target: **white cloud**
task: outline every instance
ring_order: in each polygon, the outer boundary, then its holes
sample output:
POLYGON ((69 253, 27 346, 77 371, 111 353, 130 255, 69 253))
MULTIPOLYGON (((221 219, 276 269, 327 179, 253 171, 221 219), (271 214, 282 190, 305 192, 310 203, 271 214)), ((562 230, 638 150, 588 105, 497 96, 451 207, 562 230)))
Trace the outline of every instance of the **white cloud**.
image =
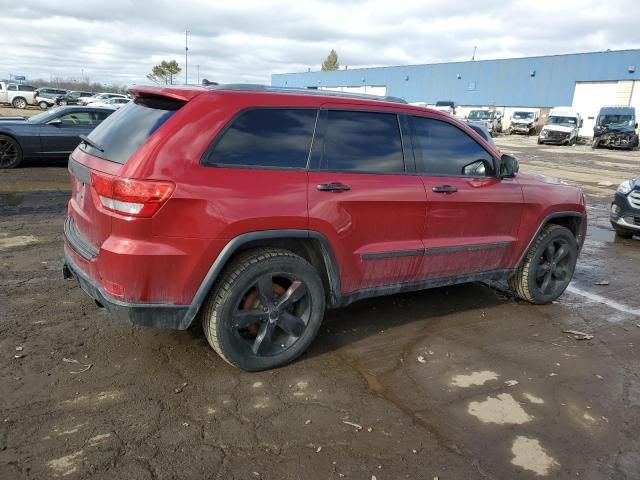
POLYGON ((297 1, 256 1, 212 2, 208 0, 175 1, 171 0, 112 0, 108 4, 94 0, 21 0, 17 2, 0 0, 0 42, 1 47, 0 78, 7 78, 11 74, 25 74, 30 78, 70 77, 80 79, 82 71, 93 80, 124 83, 145 82, 145 75, 160 59, 175 59, 184 66, 184 29, 191 30, 189 80, 196 82, 196 65, 200 65, 200 76, 222 82, 269 82, 271 74, 316 69, 332 47, 338 51, 340 63, 351 67, 452 61, 470 58, 474 45, 478 46, 477 59, 631 48, 639 47, 636 16, 628 14, 637 10, 636 0, 539 1, 535 2, 420 0, 391 2, 387 0, 297 1))

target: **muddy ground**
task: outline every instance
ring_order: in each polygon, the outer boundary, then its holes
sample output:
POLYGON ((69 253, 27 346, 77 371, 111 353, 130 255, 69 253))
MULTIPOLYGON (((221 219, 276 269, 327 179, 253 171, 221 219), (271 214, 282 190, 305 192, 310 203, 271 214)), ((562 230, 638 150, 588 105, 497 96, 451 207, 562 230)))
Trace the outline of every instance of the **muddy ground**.
POLYGON ((549 173, 584 187, 589 196, 590 230, 572 285, 556 304, 533 307, 479 283, 363 301, 327 314, 324 326, 310 351, 289 367, 252 375, 230 367, 209 348, 199 326, 180 333, 133 327, 111 319, 71 282, 61 280, 61 233, 68 191, 65 165, 32 164, 0 175, 0 479, 166 479, 175 478, 248 479, 567 479, 640 479, 640 297, 639 293, 640 241, 615 239, 607 217, 608 202, 619 181, 639 173, 640 152, 591 151, 589 147, 540 147, 526 137, 502 137, 497 140, 503 151, 519 155, 523 170, 549 173), (580 341, 562 331, 571 329, 587 332, 594 338, 580 341))

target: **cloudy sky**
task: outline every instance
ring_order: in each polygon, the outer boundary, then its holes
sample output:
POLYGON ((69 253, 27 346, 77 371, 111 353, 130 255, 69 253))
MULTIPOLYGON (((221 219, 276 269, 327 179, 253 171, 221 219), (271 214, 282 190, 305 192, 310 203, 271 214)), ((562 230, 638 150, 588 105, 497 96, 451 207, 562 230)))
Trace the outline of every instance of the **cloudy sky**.
POLYGON ((640 47, 638 0, 545 0, 527 1, 493 0, 300 0, 296 1, 134 0, 0 0, 0 80, 21 73, 30 79, 59 77, 80 79, 82 75, 96 81, 125 84, 146 83, 145 74, 162 59, 175 59, 184 67, 184 30, 190 30, 189 82, 196 83, 196 65, 200 65, 200 77, 222 82, 269 82, 271 73, 317 70, 331 48, 337 49, 341 65, 349 67, 443 62, 469 59, 477 44, 476 59, 485 59, 640 47))

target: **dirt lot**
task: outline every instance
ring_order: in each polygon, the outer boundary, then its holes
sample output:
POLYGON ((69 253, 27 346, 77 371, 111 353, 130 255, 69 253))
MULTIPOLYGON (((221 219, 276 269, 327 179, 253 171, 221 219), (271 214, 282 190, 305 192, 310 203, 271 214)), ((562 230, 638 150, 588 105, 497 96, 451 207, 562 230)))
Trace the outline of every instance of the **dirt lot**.
POLYGON ((327 314, 323 329, 308 353, 292 365, 270 372, 247 374, 225 364, 208 346, 198 325, 187 332, 171 332, 135 327, 112 320, 72 283, 61 279, 61 233, 68 193, 66 166, 31 165, 0 173, 0 479, 158 479, 181 478, 244 479, 487 479, 576 478, 594 480, 640 478, 640 297, 638 291, 640 240, 616 240, 608 224, 607 203, 619 181, 638 174, 640 152, 591 151, 589 147, 540 147, 525 137, 502 137, 497 140, 503 151, 518 154, 523 170, 551 174, 584 187, 589 197, 590 229, 573 284, 560 301, 548 306, 530 306, 479 283, 364 301, 327 314), (562 331, 570 328, 591 333, 594 339, 577 340, 562 331))

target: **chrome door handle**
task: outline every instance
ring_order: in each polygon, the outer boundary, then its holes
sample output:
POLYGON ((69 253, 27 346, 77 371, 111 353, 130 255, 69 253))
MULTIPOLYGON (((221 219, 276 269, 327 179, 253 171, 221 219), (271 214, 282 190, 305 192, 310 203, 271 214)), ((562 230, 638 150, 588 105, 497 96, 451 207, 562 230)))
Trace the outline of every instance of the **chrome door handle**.
POLYGON ((351 189, 352 188, 348 185, 334 182, 332 183, 322 184, 318 184, 317 186, 317 190, 322 191, 347 191, 351 189))
POLYGON ((437 186, 432 188, 433 193, 453 193, 458 191, 457 187, 446 185, 442 186, 437 186))

